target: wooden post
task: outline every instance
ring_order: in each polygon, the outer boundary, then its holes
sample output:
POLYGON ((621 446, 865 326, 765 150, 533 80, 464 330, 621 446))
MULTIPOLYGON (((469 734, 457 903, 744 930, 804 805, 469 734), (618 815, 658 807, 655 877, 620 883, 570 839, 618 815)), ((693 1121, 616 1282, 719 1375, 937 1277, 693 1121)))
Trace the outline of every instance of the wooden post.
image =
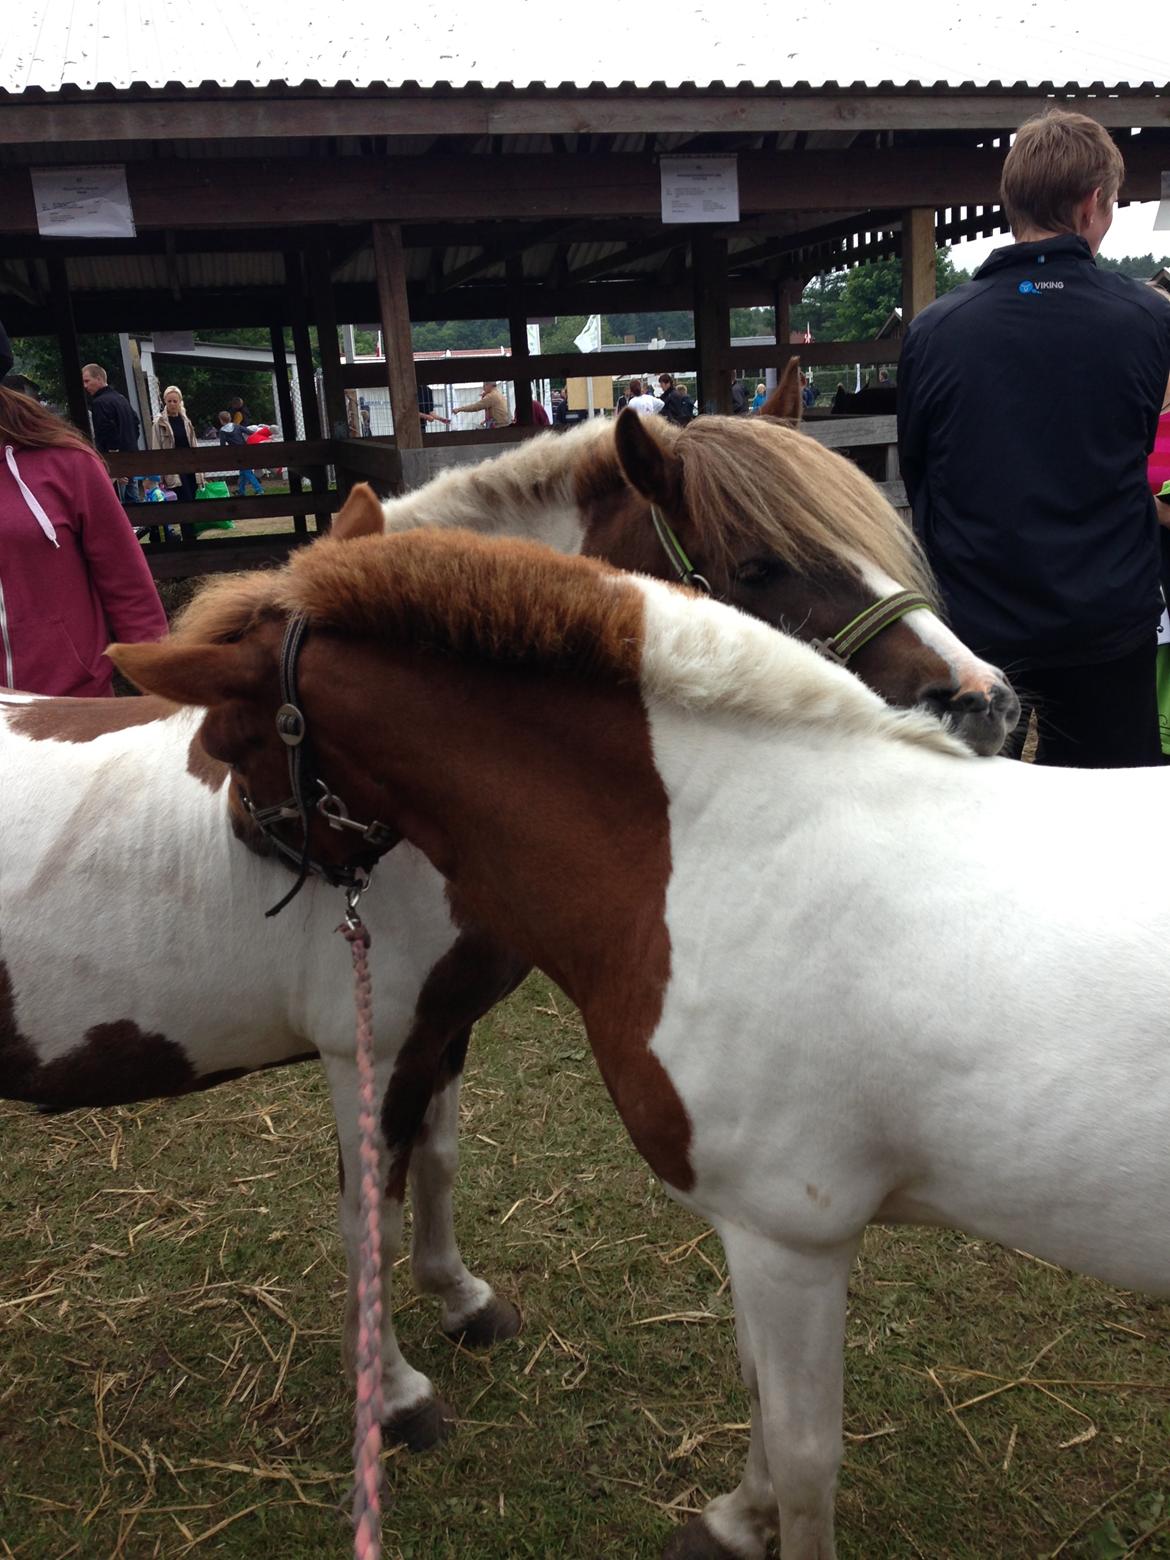
POLYGON ((726 282, 727 240, 713 235, 701 235, 692 240, 692 265, 694 292, 694 324, 699 363, 698 372, 698 398, 703 411, 730 413, 732 373, 722 365, 722 356, 730 348, 730 324, 726 282))
POLYGON ((396 223, 376 222, 373 226, 373 247, 385 359, 396 442, 399 449, 423 447, 422 429, 418 414, 418 390, 415 372, 401 227, 396 223))
MULTIPOLYGON (((305 303, 303 269, 300 254, 288 251, 285 255, 286 286, 298 380, 299 394, 305 440, 327 436, 316 393, 315 373, 305 303)), ((316 466, 310 473, 310 482, 314 494, 325 494, 327 486, 325 472, 316 466)), ((317 530, 322 532, 328 529, 331 519, 328 501, 323 497, 322 508, 314 513, 317 530)))
POLYGON ((934 223, 935 214, 933 208, 912 208, 903 212, 901 249, 903 296, 902 318, 904 326, 936 298, 936 259, 934 223))
POLYGON ((348 430, 338 336, 338 324, 334 299, 328 249, 322 244, 314 244, 308 252, 310 289, 317 334, 323 384, 326 426, 324 431, 327 438, 346 438, 348 430))
POLYGON ((53 257, 46 261, 59 345, 70 420, 88 437, 92 436, 87 397, 82 381, 80 351, 74 319, 65 262, 62 257, 53 257))
MULTIPOLYGON (((274 364, 274 376, 278 409, 283 440, 295 439, 296 420, 292 397, 283 324, 273 323, 270 327, 270 338, 274 364)), ((303 490, 303 483, 299 474, 289 469, 288 480, 290 494, 300 495, 303 490)), ((307 517, 299 512, 294 517, 294 529, 297 535, 307 535, 307 517)))
POLYGON ((523 284, 523 257, 519 254, 507 257, 505 268, 508 285, 508 325, 513 371, 515 423, 525 426, 533 426, 532 387, 530 373, 527 328, 527 314, 523 284))
POLYGON ((787 278, 780 278, 775 283, 774 327, 776 347, 780 348, 788 344, 791 336, 791 281, 787 278))

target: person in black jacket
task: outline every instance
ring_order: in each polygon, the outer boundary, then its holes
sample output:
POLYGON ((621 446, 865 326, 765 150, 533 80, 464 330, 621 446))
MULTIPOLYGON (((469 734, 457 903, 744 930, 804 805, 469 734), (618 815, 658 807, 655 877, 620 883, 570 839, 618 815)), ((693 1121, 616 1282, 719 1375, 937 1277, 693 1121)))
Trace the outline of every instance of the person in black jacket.
POLYGON ((898 375, 898 449, 915 527, 935 571, 953 628, 976 653, 1003 666, 1038 710, 1039 763, 1079 767, 1125 767, 1160 763, 1155 677, 1155 632, 1160 614, 1158 525, 1145 476, 1170 363, 1170 308, 1152 289, 1117 273, 1098 270, 1094 258, 1110 223, 1125 167, 1108 133, 1088 117, 1055 110, 1022 125, 1003 167, 1001 194, 1016 243, 995 251, 973 278, 921 312, 908 327, 898 375))
MULTIPOLYGON (((127 398, 108 384, 106 371, 99 364, 89 363, 82 368, 82 383, 90 402, 90 412, 96 448, 103 454, 135 451, 139 448, 140 420, 127 398)), ((115 486, 124 502, 128 494, 135 500, 139 499, 137 479, 115 479, 115 486)))

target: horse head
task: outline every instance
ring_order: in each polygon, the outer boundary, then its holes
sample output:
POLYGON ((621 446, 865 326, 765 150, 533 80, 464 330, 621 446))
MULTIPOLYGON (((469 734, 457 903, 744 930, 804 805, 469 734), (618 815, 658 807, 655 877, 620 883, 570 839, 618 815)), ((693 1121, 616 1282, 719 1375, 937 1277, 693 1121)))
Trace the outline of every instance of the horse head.
POLYGON ((937 616, 935 587, 912 534, 871 481, 847 460, 795 430, 799 415, 798 371, 794 360, 759 418, 704 417, 682 431, 661 420, 624 410, 617 418, 613 459, 623 480, 603 482, 598 461, 580 496, 590 523, 584 550, 639 571, 689 579, 700 576, 715 597, 831 653, 843 646, 848 667, 891 705, 928 709, 980 755, 997 753, 1019 717, 1019 701, 1001 672, 970 653, 937 616), (679 546, 659 543, 652 517, 656 511, 679 546))

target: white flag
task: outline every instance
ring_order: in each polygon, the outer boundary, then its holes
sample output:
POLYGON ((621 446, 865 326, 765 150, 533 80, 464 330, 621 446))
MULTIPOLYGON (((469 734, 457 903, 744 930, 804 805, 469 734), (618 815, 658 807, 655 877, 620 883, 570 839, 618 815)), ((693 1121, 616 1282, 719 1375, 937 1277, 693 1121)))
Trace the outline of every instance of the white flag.
POLYGON ((599 351, 601 344, 601 324, 599 315, 592 315, 588 319, 580 334, 575 339, 575 346, 582 352, 599 351))

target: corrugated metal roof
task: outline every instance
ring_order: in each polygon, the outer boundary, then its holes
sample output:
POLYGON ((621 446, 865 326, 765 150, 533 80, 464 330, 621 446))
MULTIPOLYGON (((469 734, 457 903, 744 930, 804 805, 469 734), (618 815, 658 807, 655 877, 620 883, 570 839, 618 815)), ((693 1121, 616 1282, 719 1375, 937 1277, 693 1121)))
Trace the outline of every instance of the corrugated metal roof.
POLYGON ((716 6, 707 15, 681 6, 641 8, 627 0, 595 0, 578 7, 555 6, 550 0, 507 0, 506 11, 480 0, 454 0, 433 9, 384 5, 336 7, 309 0, 248 0, 248 5, 202 7, 145 0, 15 0, 6 7, 0 50, 0 90, 77 88, 252 83, 456 86, 713 86, 933 85, 938 86, 1109 84, 1107 90, 1170 81, 1170 33, 1162 0, 1131 0, 1120 14, 1094 0, 990 0, 923 6, 912 0, 756 0, 751 6, 716 6))

